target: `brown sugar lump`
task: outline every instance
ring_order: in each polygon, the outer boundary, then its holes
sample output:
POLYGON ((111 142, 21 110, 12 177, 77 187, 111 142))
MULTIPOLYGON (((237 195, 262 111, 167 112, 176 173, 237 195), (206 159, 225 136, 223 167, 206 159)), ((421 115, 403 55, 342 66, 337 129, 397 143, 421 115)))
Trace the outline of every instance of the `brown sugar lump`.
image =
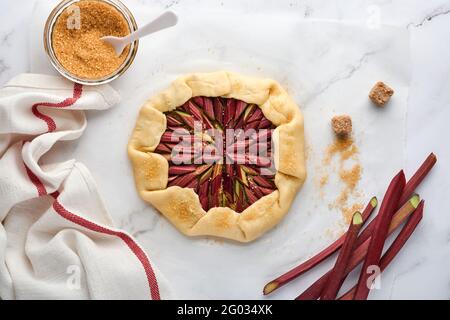
POLYGON ((379 106, 383 106, 389 101, 390 97, 394 94, 394 90, 384 83, 380 81, 378 81, 371 90, 369 94, 369 98, 377 105, 379 106))
POLYGON ((332 118, 331 122, 333 130, 337 136, 339 138, 344 139, 348 138, 351 134, 352 130, 352 121, 350 116, 346 115, 337 115, 332 118))

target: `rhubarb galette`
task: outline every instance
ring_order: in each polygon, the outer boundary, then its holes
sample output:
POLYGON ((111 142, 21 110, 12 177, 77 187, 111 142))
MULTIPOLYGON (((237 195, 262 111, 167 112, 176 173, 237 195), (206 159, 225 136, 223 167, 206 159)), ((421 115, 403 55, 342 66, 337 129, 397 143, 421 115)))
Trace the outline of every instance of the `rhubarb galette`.
POLYGON ((137 190, 142 198, 150 203, 172 222, 185 235, 211 235, 245 242, 253 240, 276 225, 288 211, 297 191, 303 184, 306 173, 305 169, 303 117, 299 109, 283 88, 273 80, 246 77, 228 72, 216 72, 185 75, 175 80, 169 88, 147 101, 141 109, 128 146, 128 153, 133 165, 137 190))

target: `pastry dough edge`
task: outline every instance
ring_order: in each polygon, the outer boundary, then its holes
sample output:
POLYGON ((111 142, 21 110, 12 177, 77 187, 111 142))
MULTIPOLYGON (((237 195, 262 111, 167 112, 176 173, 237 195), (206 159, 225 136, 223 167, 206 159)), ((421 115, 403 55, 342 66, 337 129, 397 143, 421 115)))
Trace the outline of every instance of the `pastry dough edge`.
POLYGON ((192 74, 179 77, 165 90, 150 99, 143 105, 128 145, 128 155, 132 162, 136 186, 141 197, 152 205, 165 216, 183 233, 190 236, 208 235, 221 237, 243 242, 252 241, 276 225, 286 215, 297 192, 306 178, 304 150, 304 138, 303 117, 299 109, 286 92, 278 83, 272 80, 247 77, 223 71, 192 74), (240 214, 229 208, 218 207, 212 208, 206 213, 201 207, 198 196, 192 189, 174 187, 166 188, 168 176, 168 162, 160 155, 153 152, 166 128, 166 123, 163 112, 172 110, 188 101, 191 97, 200 95, 230 97, 259 105, 265 116, 276 125, 276 134, 281 141, 275 141, 277 165, 276 183, 278 190, 260 199, 240 214), (149 169, 154 174, 150 179, 144 173, 149 169), (186 210, 180 215, 180 206, 186 210), (154 165, 158 167, 163 170, 155 170, 154 165))

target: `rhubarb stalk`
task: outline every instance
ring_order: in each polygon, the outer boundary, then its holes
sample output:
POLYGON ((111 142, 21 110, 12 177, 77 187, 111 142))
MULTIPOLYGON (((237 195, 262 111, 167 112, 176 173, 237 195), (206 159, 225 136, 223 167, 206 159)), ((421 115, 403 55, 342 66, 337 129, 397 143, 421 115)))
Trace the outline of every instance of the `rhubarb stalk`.
POLYGON ((373 234, 370 243, 357 286, 354 299, 359 300, 366 300, 370 290, 368 283, 370 275, 367 271, 370 266, 379 265, 380 260, 383 248, 388 232, 392 217, 396 210, 406 182, 403 170, 394 177, 389 186, 384 197, 379 213, 376 218, 376 226, 373 234))
MULTIPOLYGON (((342 236, 329 246, 308 260, 304 262, 298 266, 290 270, 286 273, 271 281, 265 285, 263 292, 266 295, 270 293, 291 281, 314 267, 326 259, 338 250, 343 244, 346 238, 346 234, 342 235, 342 236)), ((362 213, 363 223, 365 223, 368 219, 374 210, 378 203, 377 198, 373 197, 368 204, 362 213)))
MULTIPOLYGON (((437 160, 435 154, 431 153, 420 167, 409 180, 406 184, 399 202, 399 207, 406 203, 414 194, 415 190, 423 180, 433 167, 437 160)), ((361 243, 367 239, 370 238, 376 226, 376 219, 370 221, 366 227, 362 232, 358 238, 358 243, 361 243)), ((394 218, 399 219, 399 216, 395 216, 394 218)))
MULTIPOLYGON (((416 210, 420 201, 419 195, 415 195, 397 211, 391 221, 389 228, 388 235, 392 234, 399 225, 416 210)), ((348 275, 358 264, 364 260, 370 243, 370 237, 363 241, 360 234, 357 240, 356 247, 349 261, 345 274, 348 275)), ((331 271, 329 271, 320 278, 295 299, 300 300, 315 300, 319 298, 323 288, 326 284, 331 271)))
POLYGON ((431 170, 437 161, 437 158, 434 153, 430 153, 430 154, 422 164, 419 168, 409 180, 404 189, 402 196, 400 200, 400 204, 403 204, 415 191, 418 186, 428 174, 431 170))
POLYGON ((323 290, 320 300, 334 300, 345 279, 345 271, 349 261, 351 255, 359 232, 363 224, 363 220, 360 212, 356 212, 353 216, 351 223, 346 234, 345 240, 339 253, 338 257, 329 277, 327 284, 323 290))
MULTIPOLYGON (((407 200, 431 170, 437 161, 436 157, 432 152, 414 174, 405 186, 398 202, 397 206, 404 204, 393 217, 390 225, 389 234, 412 213, 411 208, 415 209, 419 203, 419 198, 416 194, 407 202, 407 200)), ((356 257, 360 254, 358 263, 364 259, 370 242, 371 237, 376 228, 377 219, 373 219, 366 227, 359 236, 356 242, 356 249, 351 258, 356 257)), ((275 290, 303 273, 303 269, 309 260, 308 261, 289 271, 289 272, 267 284, 263 293, 267 294, 275 290)), ((318 299, 327 280, 330 272, 328 272, 307 289, 306 291, 297 297, 297 299, 318 299)), ((342 243, 341 243, 330 254, 338 250, 342 243)), ((312 265, 312 267, 321 262, 323 259, 312 265)), ((313 260, 322 253, 322 252, 312 258, 313 260)), ((306 271, 311 269, 307 267, 306 271)), ((350 272, 354 267, 349 270, 350 272)))
MULTIPOLYGON (((422 200, 419 205, 396 238, 389 248, 384 254, 380 262, 380 271, 383 272, 396 256, 410 237, 421 220, 423 216, 424 201, 422 200)), ((348 291, 342 296, 338 300, 352 300, 354 296, 356 290, 356 286, 348 291)))

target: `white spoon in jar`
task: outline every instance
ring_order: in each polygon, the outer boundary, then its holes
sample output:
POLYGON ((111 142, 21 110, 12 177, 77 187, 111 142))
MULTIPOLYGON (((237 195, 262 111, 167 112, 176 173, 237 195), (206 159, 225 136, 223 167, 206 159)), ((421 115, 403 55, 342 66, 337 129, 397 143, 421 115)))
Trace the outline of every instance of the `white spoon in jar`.
POLYGON ((169 11, 164 13, 152 21, 135 31, 124 37, 107 36, 100 38, 104 41, 112 45, 114 48, 118 56, 120 55, 128 44, 138 39, 161 30, 177 25, 178 17, 173 12, 169 11))

